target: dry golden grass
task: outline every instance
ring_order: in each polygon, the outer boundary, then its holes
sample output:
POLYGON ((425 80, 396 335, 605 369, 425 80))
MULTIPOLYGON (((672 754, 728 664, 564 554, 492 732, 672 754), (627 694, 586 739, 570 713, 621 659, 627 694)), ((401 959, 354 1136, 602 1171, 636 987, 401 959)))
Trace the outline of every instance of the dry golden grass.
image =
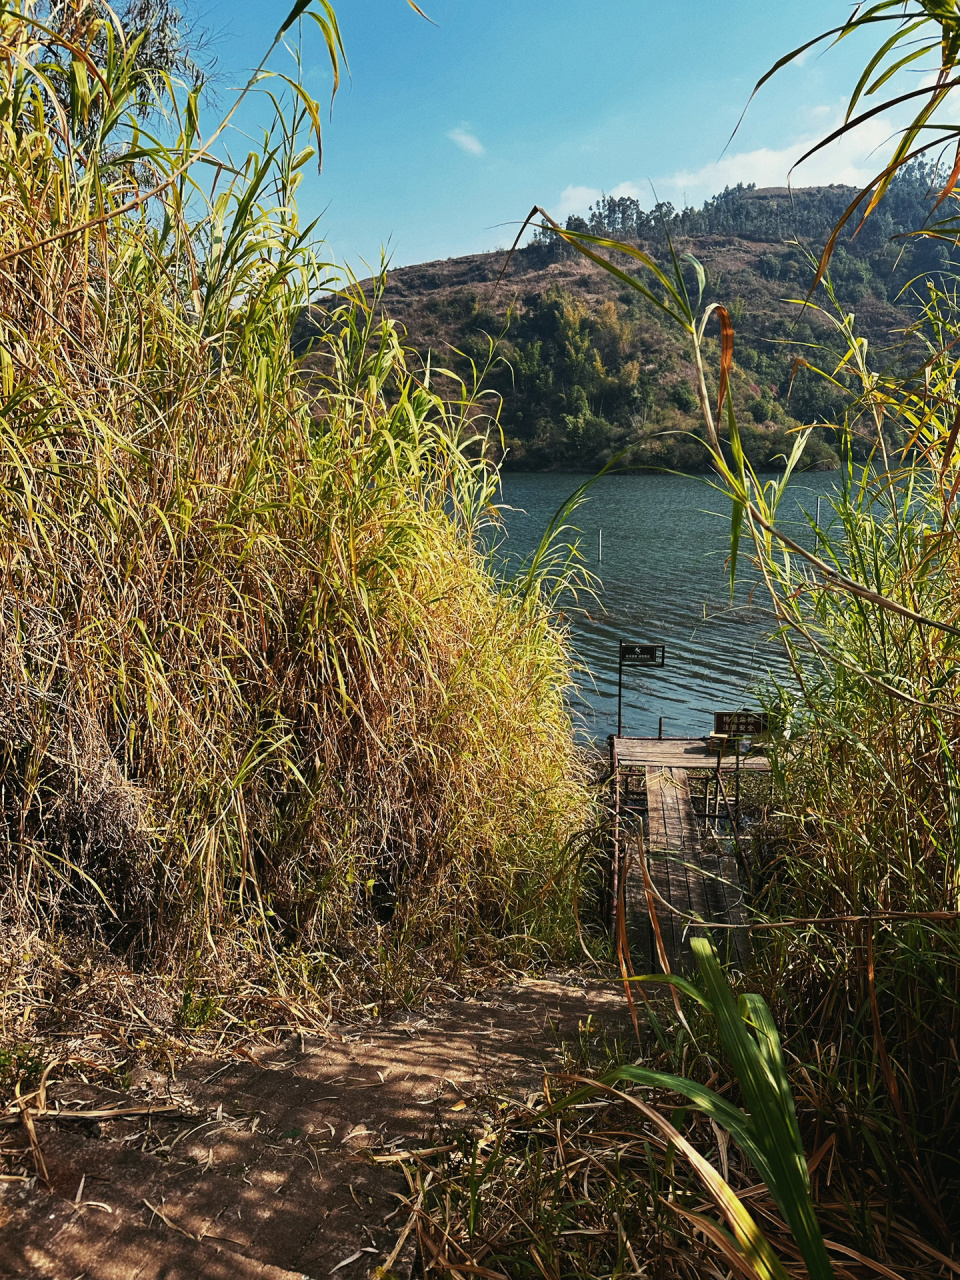
POLYGON ((295 92, 265 140, 236 169, 220 172, 214 197, 193 179, 201 147, 194 126, 196 96, 138 70, 135 44, 92 6, 70 11, 70 40, 37 24, 37 11, 21 5, 0 18, 0 97, 7 143, 0 166, 0 728, 0 889, 5 924, 106 949, 140 971, 179 975, 180 990, 206 982, 221 1004, 246 982, 308 1008, 405 998, 471 959, 566 944, 567 841, 591 816, 563 700, 570 681, 567 652, 537 581, 520 590, 493 578, 479 534, 496 493, 469 397, 448 405, 408 371, 398 335, 357 292, 332 303, 308 386, 290 346, 294 324, 327 278, 296 215, 295 194, 314 108, 295 92))

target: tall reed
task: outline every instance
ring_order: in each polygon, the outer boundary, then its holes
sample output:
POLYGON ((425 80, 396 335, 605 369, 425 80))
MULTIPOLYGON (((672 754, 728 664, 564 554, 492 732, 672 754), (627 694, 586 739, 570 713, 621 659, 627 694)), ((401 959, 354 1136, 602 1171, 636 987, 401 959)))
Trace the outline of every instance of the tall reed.
MULTIPOLYGON (((847 418, 827 425, 844 440, 845 469, 826 518, 798 539, 778 522, 778 506, 817 423, 798 432, 782 478, 765 482, 745 459, 731 390, 736 334, 723 304, 702 307, 705 275, 697 260, 671 246, 665 267, 638 245, 563 229, 539 209, 545 225, 676 324, 689 341, 716 487, 731 500, 730 567, 748 553, 764 577, 795 676, 769 696, 782 724, 773 759, 783 803, 776 830, 756 833, 752 925, 754 960, 746 980, 763 990, 781 1031, 782 1053, 765 1005, 756 995, 741 997, 742 1008, 762 1014, 763 1036, 750 1040, 727 1003, 726 1035, 678 1016, 670 1029, 651 1003, 645 1009, 661 1049, 643 1046, 654 1067, 621 1065, 591 1086, 615 1094, 617 1105, 555 1120, 548 1081, 544 1107, 504 1123, 495 1146, 476 1144, 468 1170, 438 1174, 430 1220, 420 1227, 428 1249, 455 1272, 460 1258, 534 1273, 579 1275, 662 1274, 761 1274, 782 1265, 742 1228, 734 1189, 758 1211, 794 1274, 946 1275, 958 1272, 960 1150, 960 718, 957 711, 960 626, 960 427, 958 298, 925 282, 926 302, 893 370, 879 368, 830 284, 828 263, 839 229, 855 215, 870 216, 900 165, 960 134, 946 115, 960 68, 960 16, 954 2, 882 0, 855 8, 847 22, 787 55, 758 84, 813 45, 867 31, 877 39, 842 124, 811 153, 891 106, 913 105, 889 162, 854 200, 811 270, 810 307, 818 284, 845 352, 820 372, 850 393, 847 418), (786 1181, 760 1151, 751 1157, 767 1186, 758 1188, 731 1160, 727 1134, 748 1151, 759 1113, 765 1138, 792 1167, 786 1181), (750 1063, 765 1035, 782 1115, 756 1092, 750 1063), (692 1199, 677 1153, 710 1191, 737 1239, 692 1199), (688 1098, 715 1121, 711 1135, 675 1103, 688 1098), (874 452, 865 468, 851 462, 854 436, 868 437, 874 452), (670 1091, 649 1102, 626 1090, 629 1082, 670 1091), (935 74, 898 84, 926 56, 935 74), (867 111, 864 98, 893 94, 867 111), (752 1117, 728 1110, 730 1097, 752 1117), (823 1223, 829 1262, 818 1243, 823 1223)), ((940 222, 915 232, 957 240, 958 162, 940 174, 940 222)), ((715 1001, 723 986, 712 968, 707 984, 715 1001)))
MULTIPOLYGON (((431 971, 448 973, 478 946, 556 946, 567 930, 565 843, 590 814, 564 701, 571 677, 565 644, 536 585, 516 590, 493 577, 478 532, 495 514, 496 476, 483 459, 483 415, 470 394, 448 403, 412 372, 397 332, 354 287, 337 298, 295 204, 319 110, 295 79, 266 103, 276 118, 259 145, 235 165, 220 154, 207 186, 193 176, 213 152, 199 138, 197 93, 137 70, 136 47, 108 12, 77 4, 57 31, 25 0, 0 15, 0 119, 7 140, 0 161, 0 758, 2 910, 7 921, 102 942, 148 969, 263 972, 277 992, 410 995, 431 971), (319 300, 326 317, 306 371, 290 340, 304 309, 319 300)), ((333 55, 340 45, 331 9, 317 15, 333 55)))
POLYGON ((827 571, 761 542, 761 558, 796 677, 778 695, 790 731, 778 750, 789 839, 765 865, 758 909, 772 918, 799 917, 812 923, 762 934, 759 957, 808 1055, 829 1044, 830 1065, 809 1095, 830 1119, 851 1161, 905 1185, 916 1214, 944 1240, 958 1229, 953 1188, 960 1184, 960 1086, 957 1047, 960 1030, 960 930, 958 926, 958 774, 960 742, 957 690, 960 603, 952 492, 957 471, 955 365, 957 318, 953 300, 933 292, 913 334, 926 345, 925 376, 913 380, 875 373, 851 330, 848 363, 855 380, 847 429, 873 434, 874 463, 862 471, 849 465, 819 525, 811 518, 811 540, 827 571), (832 583, 830 572, 854 579, 872 594, 851 597, 832 583))

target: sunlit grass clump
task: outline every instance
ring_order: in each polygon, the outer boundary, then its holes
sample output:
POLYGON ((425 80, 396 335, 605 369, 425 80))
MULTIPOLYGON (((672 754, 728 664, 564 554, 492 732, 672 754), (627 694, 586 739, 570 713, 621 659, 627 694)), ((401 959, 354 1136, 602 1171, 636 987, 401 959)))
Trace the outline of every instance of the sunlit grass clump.
POLYGON ((140 44, 90 7, 67 14, 55 35, 22 8, 4 13, 0 35, 14 55, 0 65, 0 121, 6 137, 0 164, 0 770, 2 910, 8 923, 100 942, 148 969, 211 971, 240 963, 321 994, 366 988, 412 991, 431 972, 449 973, 480 940, 537 937, 549 947, 565 934, 564 845, 588 813, 563 698, 569 682, 568 655, 536 582, 515 590, 494 580, 477 536, 496 487, 476 438, 477 406, 447 404, 408 371, 398 334, 359 297, 329 303, 308 380, 290 346, 294 325, 325 282, 293 200, 301 171, 314 154, 299 135, 316 110, 299 89, 260 147, 234 165, 200 168, 195 94, 177 95, 168 77, 143 69, 140 44))

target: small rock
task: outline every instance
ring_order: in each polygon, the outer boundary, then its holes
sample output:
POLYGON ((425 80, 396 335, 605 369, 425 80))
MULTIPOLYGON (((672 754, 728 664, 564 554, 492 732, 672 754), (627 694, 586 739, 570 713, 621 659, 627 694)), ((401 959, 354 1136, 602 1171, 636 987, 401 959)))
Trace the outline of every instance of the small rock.
POLYGON ((130 1088, 147 1090, 159 1088, 165 1085, 167 1077, 162 1073, 143 1066, 138 1066, 130 1072, 130 1088))

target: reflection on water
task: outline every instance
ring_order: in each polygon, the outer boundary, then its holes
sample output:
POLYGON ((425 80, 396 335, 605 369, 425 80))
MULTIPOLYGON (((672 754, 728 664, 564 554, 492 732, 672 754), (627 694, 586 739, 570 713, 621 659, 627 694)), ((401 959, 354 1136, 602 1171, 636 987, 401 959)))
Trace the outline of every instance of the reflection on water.
MULTIPOLYGON (((712 729, 712 712, 757 705, 754 687, 770 672, 787 674, 780 644, 768 638, 774 624, 763 586, 749 564, 742 560, 734 600, 730 600, 726 563, 729 546, 729 503, 701 479, 656 475, 605 476, 590 491, 589 501, 572 516, 587 566, 602 578, 598 601, 581 600, 585 612, 569 614, 574 648, 585 670, 580 677, 580 696, 575 705, 585 739, 601 739, 616 729, 618 639, 666 644, 666 667, 628 672, 624 689, 624 733, 655 736, 662 715, 665 736, 700 736, 712 729), (602 561, 597 563, 598 541, 602 531, 602 561)), ((502 479, 506 538, 500 551, 514 563, 533 551, 554 512, 582 480, 567 474, 507 474, 502 479)), ((829 473, 810 473, 793 481, 780 507, 782 525, 803 543, 811 541, 803 510, 815 515, 818 497, 831 493, 836 481, 829 473)), ((830 509, 824 500, 820 519, 826 525, 830 509)))

